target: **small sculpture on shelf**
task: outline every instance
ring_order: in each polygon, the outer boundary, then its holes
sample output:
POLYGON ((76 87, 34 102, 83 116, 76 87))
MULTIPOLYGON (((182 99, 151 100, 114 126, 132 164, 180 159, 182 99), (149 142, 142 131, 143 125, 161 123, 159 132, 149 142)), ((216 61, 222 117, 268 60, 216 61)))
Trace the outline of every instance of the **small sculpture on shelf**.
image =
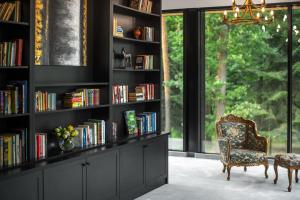
POLYGON ((69 125, 65 128, 61 127, 61 126, 54 129, 54 133, 56 137, 58 140, 59 148, 63 151, 71 151, 73 148, 74 150, 74 145, 73 138, 77 136, 78 136, 78 131, 74 129, 75 128, 71 125, 69 125))
POLYGON ((140 40, 142 35, 142 31, 141 27, 138 27, 134 29, 133 32, 134 38, 139 40, 139 38, 140 40))
POLYGON ((116 60, 121 60, 121 64, 120 64, 119 68, 125 69, 126 68, 132 68, 132 55, 126 52, 125 48, 122 48, 121 53, 116 53, 114 50, 114 55, 116 56, 114 56, 116 60))

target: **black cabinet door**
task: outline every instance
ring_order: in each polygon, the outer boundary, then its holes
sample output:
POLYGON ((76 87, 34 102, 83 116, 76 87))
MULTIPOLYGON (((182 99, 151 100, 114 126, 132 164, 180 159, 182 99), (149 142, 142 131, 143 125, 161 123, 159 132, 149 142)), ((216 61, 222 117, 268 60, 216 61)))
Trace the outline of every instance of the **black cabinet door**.
POLYGON ((143 148, 141 144, 135 144, 137 145, 132 145, 127 147, 121 148, 119 153, 120 157, 120 197, 122 200, 127 199, 131 200, 143 194, 144 183, 143 170, 143 148))
POLYGON ((87 200, 107 200, 118 199, 118 181, 117 177, 118 173, 118 151, 112 151, 100 155, 92 156, 87 159, 87 200))
POLYGON ((0 184, 0 199, 3 200, 42 200, 42 180, 41 173, 32 173, 28 175, 19 176, 15 178, 12 178, 6 181, 1 181, 0 184))
POLYGON ((168 154, 168 142, 167 137, 161 137, 149 142, 144 146, 145 172, 145 184, 151 189, 161 185, 165 183, 166 181, 168 170, 167 172, 168 154))
POLYGON ((85 200, 85 195, 84 197, 85 192, 84 176, 86 169, 82 165, 86 161, 83 159, 81 160, 64 162, 59 165, 52 167, 44 170, 44 200, 85 200))

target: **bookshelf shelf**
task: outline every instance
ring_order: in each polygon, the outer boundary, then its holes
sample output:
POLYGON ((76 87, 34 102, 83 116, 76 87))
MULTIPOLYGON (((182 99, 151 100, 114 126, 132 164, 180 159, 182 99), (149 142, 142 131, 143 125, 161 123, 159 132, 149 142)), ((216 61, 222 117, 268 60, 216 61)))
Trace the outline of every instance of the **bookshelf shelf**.
POLYGON ((144 70, 146 69, 122 69, 114 68, 113 71, 118 72, 160 72, 160 70, 158 69, 144 70))
POLYGON ((120 13, 122 14, 134 16, 137 15, 143 17, 148 17, 157 18, 158 20, 160 19, 160 15, 155 13, 149 13, 134 9, 127 6, 124 6, 120 4, 114 4, 114 10, 116 13, 120 13))
POLYGON ((29 26, 29 23, 27 22, 20 22, 10 21, 6 21, 0 20, 0 24, 15 25, 25 26, 29 26))
POLYGON ((3 69, 27 69, 30 67, 28 66, 0 66, 0 70, 3 69))
POLYGON ((71 108, 58 109, 53 111, 37 112, 34 113, 37 115, 53 114, 57 113, 70 112, 74 111, 89 110, 104 108, 110 107, 109 106, 107 103, 106 105, 92 106, 87 107, 71 108))
POLYGON ((22 114, 0 114, 0 119, 13 118, 22 117, 26 117, 30 115, 29 113, 26 113, 22 114))
POLYGON ((161 101, 160 99, 156 99, 152 100, 144 101, 131 102, 125 103, 111 104, 114 106, 126 106, 140 104, 153 103, 157 103, 161 101))
POLYGON ((143 44, 149 44, 156 45, 160 45, 160 42, 156 41, 152 41, 140 40, 132 38, 124 37, 113 36, 114 39, 116 40, 130 42, 138 43, 143 44))
POLYGON ((35 84, 35 87, 38 88, 55 87, 64 87, 81 86, 107 86, 110 84, 107 82, 75 82, 73 83, 49 83, 35 84))

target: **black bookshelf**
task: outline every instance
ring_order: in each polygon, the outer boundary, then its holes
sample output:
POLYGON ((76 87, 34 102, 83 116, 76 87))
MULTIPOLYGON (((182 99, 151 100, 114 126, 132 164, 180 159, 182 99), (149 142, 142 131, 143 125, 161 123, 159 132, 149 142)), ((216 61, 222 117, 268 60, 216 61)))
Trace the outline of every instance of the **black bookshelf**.
MULTIPOLYGON (((117 123, 117 134, 121 141, 128 141, 123 112, 127 110, 136 110, 136 112, 157 112, 157 134, 161 131, 160 119, 161 107, 161 46, 161 0, 153 0, 153 13, 148 13, 130 8, 130 0, 88 0, 88 35, 87 66, 77 66, 35 65, 34 55, 35 35, 35 0, 22 0, 22 14, 20 22, 8 21, 0 21, 0 42, 20 38, 24 40, 21 66, 0 66, 0 88, 4 87, 10 80, 24 80, 28 81, 27 113, 13 114, 0 114, 0 136, 4 131, 16 128, 26 128, 28 132, 27 147, 28 159, 25 163, 33 164, 40 161, 35 160, 35 135, 38 131, 47 133, 50 142, 53 129, 59 126, 70 124, 78 125, 91 118, 105 120, 107 124, 107 133, 108 143, 112 144, 110 125, 113 121, 117 123), (73 108, 58 107, 55 111, 35 112, 35 91, 42 91, 54 92, 60 95, 80 88, 97 88, 101 90, 100 105, 87 107, 73 108), (143 83, 150 83, 155 84, 155 100, 112 104, 112 87, 117 84, 129 84, 131 88, 143 83), (118 69, 114 64, 114 57, 113 50, 119 51, 123 48, 128 49, 133 56, 140 54, 154 54, 154 69, 149 70, 141 69, 118 69), (138 26, 150 26, 155 28, 154 41, 148 41, 135 39, 132 34, 132 29, 138 26), (124 37, 114 36, 112 31, 114 15, 121 18, 120 22, 126 32, 124 37)), ((71 155, 53 151, 50 157, 58 159, 67 157, 71 155)), ((0 172, 25 166, 23 164, 0 170, 0 172)), ((76 153, 89 150, 88 149, 76 149, 76 153)), ((91 148, 102 148, 106 145, 98 145, 91 148)), ((6 0, 0 0, 1 4, 6 0)))

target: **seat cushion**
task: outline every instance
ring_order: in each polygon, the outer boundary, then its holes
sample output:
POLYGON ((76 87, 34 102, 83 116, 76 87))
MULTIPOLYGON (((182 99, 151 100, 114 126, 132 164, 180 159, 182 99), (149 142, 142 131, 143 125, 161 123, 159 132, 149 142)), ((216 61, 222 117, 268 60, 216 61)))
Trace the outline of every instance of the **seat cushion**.
POLYGON ((222 134, 223 138, 229 138, 230 140, 231 145, 233 149, 239 149, 244 147, 244 145, 246 138, 246 125, 242 123, 226 122, 224 123, 222 123, 221 126, 222 134))
POLYGON ((245 149, 232 149, 230 155, 230 159, 232 163, 239 164, 247 164, 256 163, 260 163, 266 160, 267 158, 267 157, 266 153, 258 151, 249 150, 245 149))
POLYGON ((290 153, 288 154, 284 154, 276 155, 275 157, 275 161, 276 159, 279 163, 278 164, 285 167, 299 166, 300 168, 300 155, 298 154, 294 154, 290 153))

